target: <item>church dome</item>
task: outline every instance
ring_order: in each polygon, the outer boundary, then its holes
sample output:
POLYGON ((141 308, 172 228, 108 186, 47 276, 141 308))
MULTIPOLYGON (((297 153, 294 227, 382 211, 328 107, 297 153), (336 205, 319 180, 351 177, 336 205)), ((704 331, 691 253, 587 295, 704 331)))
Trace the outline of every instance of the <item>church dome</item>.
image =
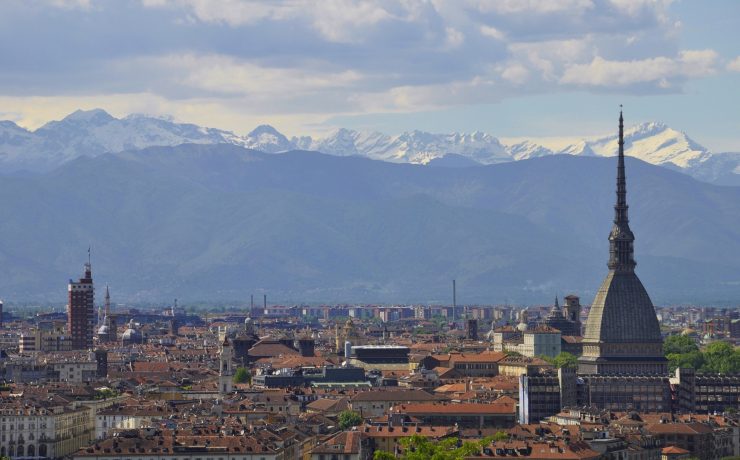
POLYGON ((122 341, 125 343, 140 343, 144 340, 141 332, 136 329, 133 319, 129 321, 129 326, 123 334, 122 337, 122 341))

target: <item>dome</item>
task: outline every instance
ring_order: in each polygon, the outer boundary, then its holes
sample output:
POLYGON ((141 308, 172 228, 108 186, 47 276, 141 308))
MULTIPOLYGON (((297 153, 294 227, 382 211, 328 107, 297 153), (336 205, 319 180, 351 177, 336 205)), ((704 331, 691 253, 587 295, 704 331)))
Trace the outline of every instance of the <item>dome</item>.
POLYGON ((128 327, 122 336, 122 341, 129 343, 140 343, 143 341, 143 337, 140 331, 135 328, 135 324, 132 318, 129 323, 128 327))
POLYGON ((528 327, 527 323, 523 322, 519 322, 521 323, 517 324, 516 329, 521 332, 527 331, 528 327))
MULTIPOLYGON (((663 344, 659 325, 652 302, 642 284, 634 272, 620 272, 610 271, 599 289, 591 308, 586 324, 584 338, 586 342, 618 343, 641 344, 650 343, 663 344)), ((648 351, 641 347, 640 352, 648 351)))

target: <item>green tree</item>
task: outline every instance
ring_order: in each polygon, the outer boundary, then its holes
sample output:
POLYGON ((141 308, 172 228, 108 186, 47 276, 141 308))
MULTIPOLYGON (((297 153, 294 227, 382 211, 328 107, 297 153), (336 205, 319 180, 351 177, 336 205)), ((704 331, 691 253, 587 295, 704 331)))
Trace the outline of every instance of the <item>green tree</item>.
POLYGON ((669 362, 669 368, 672 373, 677 368, 687 368, 700 369, 704 364, 704 355, 699 350, 687 353, 671 353, 666 356, 669 362))
POLYGON ((238 384, 243 383, 247 383, 251 381, 251 375, 248 369, 242 367, 238 367, 232 379, 233 383, 238 384))
POLYGON ((339 426, 343 431, 357 425, 361 424, 363 420, 361 416, 356 412, 350 410, 347 410, 340 412, 338 418, 339 426))
POLYGON ((557 368, 577 368, 578 363, 577 362, 577 357, 571 353, 565 352, 561 352, 553 359, 552 364, 557 368))
POLYGON ((701 370, 709 372, 720 373, 735 373, 740 372, 740 350, 736 350, 730 343, 722 341, 716 341, 707 346, 704 352, 704 364, 701 370))
POLYGON ((489 445, 494 441, 499 441, 508 439, 508 434, 505 432, 497 432, 495 435, 484 438, 479 441, 467 441, 463 442, 457 438, 448 438, 437 441, 432 441, 420 435, 413 435, 409 437, 401 439, 399 442, 402 448, 402 454, 399 456, 395 456, 388 452, 382 451, 376 451, 372 460, 389 460, 393 459, 400 460, 460 460, 480 454, 482 448, 489 445))
POLYGON ((373 455, 373 460, 397 460, 395 456, 393 454, 386 451, 380 450, 376 450, 373 455))
POLYGON ((682 335, 671 335, 665 339, 663 346, 664 355, 675 354, 685 354, 700 351, 695 341, 690 337, 682 335))

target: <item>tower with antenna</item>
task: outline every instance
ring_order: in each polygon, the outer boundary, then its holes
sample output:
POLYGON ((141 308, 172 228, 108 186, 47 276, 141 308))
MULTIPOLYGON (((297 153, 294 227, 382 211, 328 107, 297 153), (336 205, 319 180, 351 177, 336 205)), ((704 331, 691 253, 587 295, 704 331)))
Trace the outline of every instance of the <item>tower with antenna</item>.
POLYGON ((93 340, 95 325, 94 289, 91 266, 91 249, 89 246, 88 251, 88 259, 84 266, 84 272, 82 277, 77 281, 69 280, 68 289, 68 295, 67 312, 68 316, 67 331, 71 339, 71 345, 73 350, 91 350, 93 347, 93 340))

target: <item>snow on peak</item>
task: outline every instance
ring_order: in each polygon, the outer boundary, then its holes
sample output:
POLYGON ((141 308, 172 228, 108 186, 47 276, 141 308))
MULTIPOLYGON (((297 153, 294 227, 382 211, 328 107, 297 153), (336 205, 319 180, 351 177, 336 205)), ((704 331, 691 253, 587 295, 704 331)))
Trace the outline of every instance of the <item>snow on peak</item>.
POLYGON ((262 151, 269 153, 275 153, 293 150, 294 146, 289 139, 273 127, 267 124, 258 126, 249 133, 243 140, 243 145, 249 148, 262 151))
POLYGON ((71 122, 76 122, 100 124, 107 123, 116 119, 103 109, 95 108, 97 109, 85 110, 77 110, 65 117, 62 121, 71 122))
MULTIPOLYGON (((656 122, 640 124, 625 130, 625 154, 638 158, 649 163, 660 165, 670 163, 681 168, 687 168, 705 160, 710 154, 707 150, 692 140, 684 133, 673 129, 662 123, 656 122)), ((618 153, 618 135, 612 135, 586 142, 597 156, 612 156, 618 153)))
MULTIPOLYGON (((339 128, 322 137, 305 136, 288 138, 271 125, 259 125, 244 137, 231 132, 184 123, 177 123, 166 117, 133 114, 119 120, 101 109, 75 111, 60 121, 52 121, 32 133, 9 121, 0 121, 0 160, 6 169, 49 169, 82 155, 93 156, 108 152, 116 152, 153 146, 171 146, 187 143, 228 143, 270 153, 277 153, 300 149, 341 156, 356 155, 378 160, 400 163, 433 164, 490 164, 536 158, 557 153, 586 156, 611 156, 617 154, 618 142, 616 131, 608 136, 577 141, 568 146, 549 144, 547 139, 519 139, 505 144, 494 136, 483 131, 442 133, 413 130, 394 135, 375 132, 339 128)), ((659 122, 649 122, 625 128, 625 154, 656 165, 670 164, 690 172, 717 163, 708 161, 713 155, 685 134, 659 122)), ((735 156, 721 162, 723 169, 735 169, 735 156)))

